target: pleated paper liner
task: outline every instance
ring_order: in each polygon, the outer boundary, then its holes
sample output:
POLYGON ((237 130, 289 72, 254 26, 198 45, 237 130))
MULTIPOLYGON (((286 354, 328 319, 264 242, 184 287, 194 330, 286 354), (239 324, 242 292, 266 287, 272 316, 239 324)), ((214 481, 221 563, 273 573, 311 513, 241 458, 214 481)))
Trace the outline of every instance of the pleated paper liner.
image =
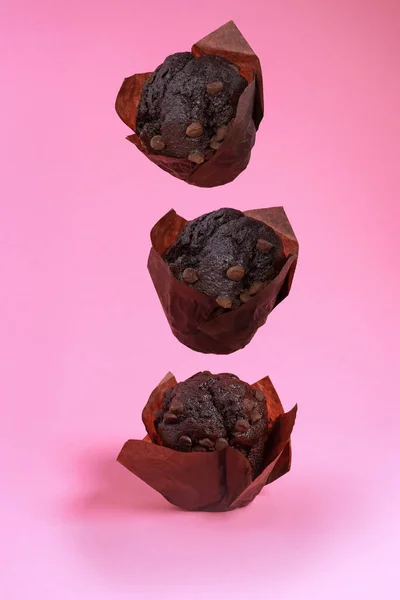
POLYGON ((210 54, 225 58, 239 67, 240 73, 249 83, 239 99, 236 116, 224 141, 211 159, 200 165, 195 165, 186 158, 175 158, 152 152, 146 148, 136 133, 136 118, 144 83, 151 78, 152 73, 137 74, 125 79, 116 98, 116 110, 121 120, 135 132, 127 137, 133 144, 155 164, 172 175, 190 184, 202 187, 213 187, 223 185, 232 181, 246 168, 249 162, 252 148, 255 142, 256 133, 263 116, 263 102, 262 77, 260 61, 234 23, 231 21, 194 44, 191 51, 197 57, 210 54))

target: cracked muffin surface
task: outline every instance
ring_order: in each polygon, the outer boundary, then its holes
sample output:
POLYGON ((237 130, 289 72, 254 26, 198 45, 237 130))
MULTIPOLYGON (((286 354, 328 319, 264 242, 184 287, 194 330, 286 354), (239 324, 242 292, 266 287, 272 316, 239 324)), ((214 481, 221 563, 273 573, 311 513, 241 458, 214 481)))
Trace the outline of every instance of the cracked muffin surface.
POLYGON ((137 132, 148 151, 179 158, 188 158, 193 164, 200 164, 211 157, 221 144, 229 130, 229 125, 235 116, 239 98, 247 85, 247 81, 238 72, 237 68, 226 59, 211 55, 196 57, 190 52, 171 54, 153 73, 149 81, 144 84, 138 110, 136 122, 137 132))
POLYGON ((164 259, 177 279, 210 296, 215 297, 217 305, 224 309, 236 308, 258 293, 277 275, 285 260, 282 241, 272 228, 260 221, 246 216, 240 211, 228 208, 223 208, 199 217, 187 223, 185 227, 174 243, 164 252, 164 259))
POLYGON ((234 375, 227 373, 213 375, 209 372, 200 372, 164 392, 162 410, 156 415, 155 426, 164 446, 183 452, 205 452, 218 451, 230 446, 238 450, 246 456, 251 465, 253 476, 257 476, 262 466, 264 444, 268 429, 268 418, 265 397, 261 391, 257 390, 234 375))

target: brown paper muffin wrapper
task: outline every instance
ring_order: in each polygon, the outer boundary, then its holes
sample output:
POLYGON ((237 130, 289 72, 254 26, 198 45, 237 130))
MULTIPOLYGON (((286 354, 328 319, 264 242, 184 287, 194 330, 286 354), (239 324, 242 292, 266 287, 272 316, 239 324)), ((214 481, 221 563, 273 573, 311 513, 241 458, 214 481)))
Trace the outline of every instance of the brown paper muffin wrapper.
MULTIPOLYGON (((261 66, 259 60, 234 23, 231 21, 194 44, 191 51, 197 57, 209 54, 225 58, 239 67, 240 73, 249 83, 239 99, 236 116, 224 141, 211 159, 200 165, 195 165, 186 158, 175 158, 149 152, 145 147, 137 134, 130 135, 126 138, 132 143, 155 164, 172 175, 190 184, 202 187, 214 187, 231 182, 246 168, 250 158, 251 150, 255 142, 256 131, 263 117, 263 99, 261 66)), ((144 83, 151 77, 152 73, 135 74, 125 79, 116 98, 116 111, 123 122, 136 132, 136 117, 144 83)))
POLYGON ((142 440, 130 440, 125 443, 117 459, 124 466, 158 492, 170 503, 183 509, 193 511, 227 511, 246 506, 261 492, 264 486, 269 484, 288 472, 291 466, 291 450, 290 437, 296 417, 297 405, 289 412, 285 414, 279 398, 268 376, 252 385, 262 391, 266 398, 267 409, 270 421, 270 431, 265 443, 262 471, 253 481, 249 462, 240 452, 231 447, 223 450, 205 453, 179 452, 162 446, 154 425, 154 412, 161 409, 164 391, 178 383, 172 374, 168 373, 151 395, 143 411, 143 419, 148 435, 142 440))
POLYGON ((213 298, 176 279, 162 257, 167 248, 175 241, 187 222, 172 209, 153 227, 151 233, 152 248, 148 260, 148 269, 171 329, 176 338, 187 347, 203 353, 230 354, 244 347, 249 343, 260 326, 264 324, 271 311, 289 294, 297 262, 298 244, 283 207, 244 211, 245 215, 259 220, 272 227, 283 242, 285 261, 279 273, 264 289, 238 308, 220 313, 216 311, 217 305, 213 298))

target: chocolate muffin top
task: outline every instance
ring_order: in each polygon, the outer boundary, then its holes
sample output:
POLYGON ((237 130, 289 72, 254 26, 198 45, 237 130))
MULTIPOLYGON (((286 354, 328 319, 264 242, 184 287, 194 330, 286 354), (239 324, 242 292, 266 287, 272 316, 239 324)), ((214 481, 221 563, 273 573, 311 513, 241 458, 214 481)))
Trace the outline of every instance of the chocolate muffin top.
POLYGON ((255 389, 234 375, 227 373, 214 375, 209 372, 201 372, 165 391, 162 408, 156 415, 155 426, 164 446, 183 452, 203 452, 218 451, 231 446, 243 453, 249 460, 254 477, 258 474, 262 466, 263 450, 268 428, 268 420, 265 396, 261 391, 255 389))
POLYGON ((164 252, 164 259, 171 269, 174 276, 183 282, 210 296, 215 297, 217 305, 225 309, 236 308, 260 291, 270 281, 275 278, 282 266, 284 257, 282 241, 272 228, 260 221, 246 216, 241 212, 234 209, 224 208, 204 215, 187 223, 184 229, 173 244, 164 252))
POLYGON ((148 151, 173 157, 188 158, 192 163, 200 164, 212 156, 218 148, 227 134, 230 123, 235 116, 239 97, 247 85, 247 81, 239 75, 237 68, 224 58, 208 55, 197 58, 190 52, 171 54, 154 72, 149 81, 144 84, 137 114, 136 129, 148 151))

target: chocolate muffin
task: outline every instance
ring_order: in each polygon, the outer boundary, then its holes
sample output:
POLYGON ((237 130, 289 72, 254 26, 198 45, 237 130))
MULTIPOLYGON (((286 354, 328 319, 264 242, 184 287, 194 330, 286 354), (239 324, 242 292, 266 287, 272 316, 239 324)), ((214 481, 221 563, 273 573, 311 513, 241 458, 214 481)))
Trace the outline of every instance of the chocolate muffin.
POLYGON ((263 456, 263 450, 268 428, 268 420, 265 396, 261 391, 255 389, 234 375, 227 373, 214 375, 207 371, 201 372, 165 391, 163 399, 162 410, 156 415, 155 426, 163 445, 182 452, 206 452, 219 451, 231 446, 245 455, 250 463, 254 478, 260 472, 263 456))
POLYGON ((187 223, 184 229, 173 244, 164 253, 164 259, 177 279, 216 299, 216 304, 223 309, 236 308, 263 289, 278 273, 285 260, 282 241, 272 228, 260 221, 246 216, 241 212, 234 209, 224 208, 199 217, 187 223))
POLYGON ((235 117, 239 98, 248 83, 238 72, 237 68, 226 59, 211 55, 196 57, 190 52, 171 54, 153 73, 149 81, 144 84, 137 114, 136 129, 147 151, 172 157, 187 158, 193 163, 200 164, 212 156, 221 144, 228 132, 230 123, 235 117))

